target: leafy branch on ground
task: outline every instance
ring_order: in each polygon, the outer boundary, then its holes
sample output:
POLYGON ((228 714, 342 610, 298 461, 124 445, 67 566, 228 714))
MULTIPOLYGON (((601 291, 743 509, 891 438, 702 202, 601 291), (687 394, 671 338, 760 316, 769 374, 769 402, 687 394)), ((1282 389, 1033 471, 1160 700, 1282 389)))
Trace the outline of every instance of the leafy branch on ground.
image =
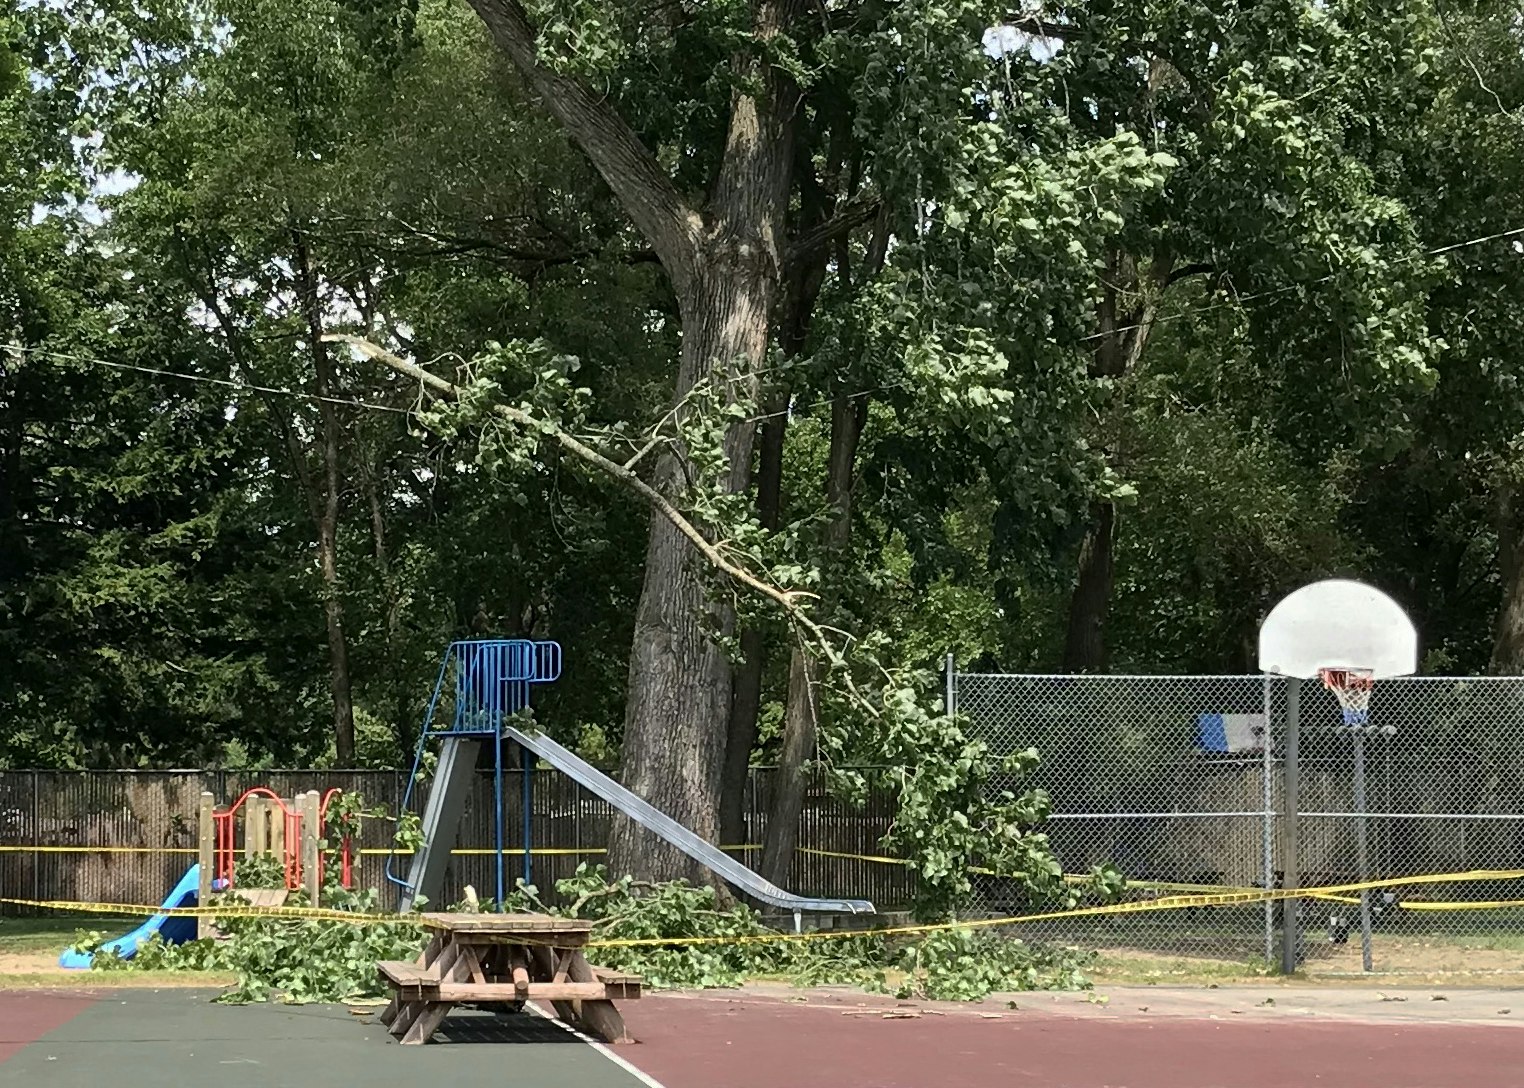
MULTIPOLYGON (((975 1001, 994 991, 1086 988, 1089 984, 1082 972, 1090 957, 1076 949, 1043 947, 982 931, 958 928, 917 935, 873 934, 796 941, 768 926, 759 913, 743 905, 720 908, 713 889, 679 882, 645 884, 626 878, 610 882, 601 867, 583 864, 570 879, 556 882, 556 904, 545 902, 537 888, 521 883, 502 905, 507 909, 592 919, 595 960, 601 965, 642 975, 649 987, 695 989, 739 986, 750 980, 784 980, 799 986, 845 985, 902 996, 975 1001), (619 941, 671 941, 630 946, 619 941)), ((356 1000, 382 994, 374 966, 378 961, 416 958, 424 942, 425 928, 408 915, 386 922, 351 923, 270 916, 216 918, 215 925, 224 937, 172 945, 154 936, 129 960, 103 948, 104 933, 81 934, 74 948, 93 953, 96 970, 189 970, 229 972, 238 980, 220 1000, 229 1003, 259 1002, 277 993, 287 1003, 356 1000)), ((377 911, 377 893, 329 888, 325 894, 324 907, 370 915, 377 911)), ((289 905, 306 905, 305 893, 293 892, 289 905)), ((236 902, 236 891, 212 905, 236 902)), ((497 904, 484 900, 479 909, 493 910, 497 904)))
MULTIPOLYGON (((416 958, 424 942, 424 929, 416 919, 398 915, 396 921, 355 923, 264 915, 241 917, 216 917, 213 922, 223 939, 200 939, 177 945, 165 942, 157 935, 140 944, 130 960, 102 946, 107 936, 99 933, 82 934, 73 947, 80 952, 93 953, 93 970, 188 970, 232 973, 237 982, 217 1000, 237 1004, 266 1001, 275 993, 288 1003, 333 1002, 379 996, 382 990, 374 967, 378 961, 416 958)), ((354 892, 334 887, 325 889, 324 908, 372 915, 379 911, 379 893, 373 890, 354 892)), ((291 892, 286 905, 296 907, 310 905, 304 890, 291 892)), ((240 902, 237 891, 213 899, 212 906, 232 906, 240 902)))
POLYGON ((1090 985, 1082 972, 1090 957, 1076 949, 1038 946, 986 931, 957 928, 922 934, 876 934, 795 940, 768 926, 760 914, 743 904, 721 909, 711 887, 675 882, 648 884, 626 877, 610 882, 602 867, 583 863, 572 877, 555 883, 556 903, 546 903, 535 886, 520 884, 504 904, 506 908, 593 919, 597 959, 602 965, 639 974, 654 988, 735 987, 749 980, 784 980, 800 986, 849 985, 880 992, 949 1000, 978 1000, 995 990, 1080 989, 1090 985), (689 937, 726 938, 718 943, 684 944, 689 937), (672 944, 620 945, 622 941, 659 941, 671 938, 672 944))

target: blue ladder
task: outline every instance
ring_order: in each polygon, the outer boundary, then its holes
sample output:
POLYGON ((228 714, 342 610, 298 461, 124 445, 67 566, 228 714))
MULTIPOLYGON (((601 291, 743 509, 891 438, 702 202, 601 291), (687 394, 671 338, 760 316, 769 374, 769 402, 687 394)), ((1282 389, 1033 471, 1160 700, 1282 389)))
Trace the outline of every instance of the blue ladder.
MULTIPOLYGON (((412 810, 425 754, 435 737, 441 740, 440 756, 422 818, 423 843, 412 858, 406 878, 396 873, 398 854, 395 846, 385 868, 386 879, 402 889, 400 910, 409 911, 418 895, 436 899, 443 886, 443 879, 472 781, 482 738, 492 738, 494 775, 494 830, 496 901, 500 910, 507 890, 504 860, 502 730, 530 707, 532 686, 557 681, 562 671, 562 649, 556 642, 523 640, 465 640, 452 643, 444 656, 418 741, 412 769, 398 814, 412 810), (450 690, 455 710, 447 726, 440 718, 441 701, 450 690)), ((531 830, 534 755, 525 750, 523 781, 523 876, 526 883, 531 879, 531 830)))

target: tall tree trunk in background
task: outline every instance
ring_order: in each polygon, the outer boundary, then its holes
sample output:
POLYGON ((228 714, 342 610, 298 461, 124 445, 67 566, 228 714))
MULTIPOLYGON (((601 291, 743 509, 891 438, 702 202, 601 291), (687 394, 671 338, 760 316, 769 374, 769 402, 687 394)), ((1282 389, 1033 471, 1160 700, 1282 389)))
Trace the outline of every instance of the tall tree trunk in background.
POLYGON ((390 687, 393 716, 393 732, 404 758, 412 750, 417 738, 412 727, 410 710, 409 683, 399 654, 402 605, 387 546, 385 508, 381 498, 377 468, 372 464, 364 470, 362 482, 370 515, 374 557, 382 586, 387 682, 390 687))
POLYGON ((0 403, 0 454, 0 585, 16 576, 21 569, 22 556, 19 542, 12 541, 19 536, 18 511, 22 488, 24 413, 25 394, 21 367, 16 363, 20 353, 0 346, 0 382, 7 386, 14 384, 0 403))
MULTIPOLYGON (((797 842, 799 822, 807 784, 805 769, 815 750, 818 726, 820 661, 812 654, 796 646, 791 659, 782 748, 767 825, 760 874, 779 886, 787 884, 797 842)), ((832 515, 826 530, 827 587, 850 540, 852 485, 858 444, 867 418, 868 396, 838 393, 832 401, 832 421, 826 492, 832 515)), ((829 600, 832 595, 828 589, 823 595, 829 600)))
MULTIPOLYGON (((765 628, 755 623, 744 627, 739 641, 741 661, 737 667, 728 722, 721 792, 720 835, 723 844, 739 845, 746 836, 746 798, 750 775, 750 759, 757 737, 763 675, 766 663, 765 628)), ((789 392, 785 390, 765 402, 758 457, 757 490, 758 521, 764 530, 773 531, 778 527, 781 510, 782 464, 788 417, 789 392)))
MULTIPOLYGON (((740 639, 741 663, 737 666, 728 724, 725 761, 722 777, 720 835, 725 844, 740 844, 746 835, 746 796, 750 773, 750 757, 757 738, 762 682, 767 659, 764 627, 754 624, 743 628, 740 639)), ((786 388, 764 402, 756 485, 759 524, 767 531, 775 530, 780 522, 784 448, 789 414, 790 393, 786 388)), ((797 267, 789 275, 778 337, 779 353, 786 359, 796 358, 803 349, 811 315, 825 276, 824 253, 797 267)))
POLYGON ((1497 675, 1524 675, 1524 530, 1514 493, 1507 484, 1503 484, 1498 499, 1498 565, 1502 588, 1502 597, 1495 629, 1490 671, 1497 675))
MULTIPOLYGON (((1101 300, 1097 310, 1098 336, 1089 371, 1092 378, 1116 381, 1135 371, 1156 321, 1158 300, 1173 277, 1174 259, 1166 253, 1154 256, 1146 276, 1140 275, 1137 259, 1114 248, 1110 255, 1101 300), (1133 297, 1130 308, 1121 308, 1123 291, 1133 297)), ((1116 506, 1111 501, 1093 501, 1078 558, 1077 578, 1070 599, 1062 668, 1069 673, 1102 671, 1107 665, 1106 624, 1115 577, 1116 506)), ((1119 410, 1115 402, 1104 412, 1102 427, 1107 428, 1106 418, 1119 410)), ((1103 433, 1100 445, 1110 448, 1115 436, 1103 433)))
POLYGON ((337 540, 341 489, 339 460, 341 439, 337 407, 331 400, 336 386, 330 352, 322 337, 324 331, 321 300, 305 237, 297 230, 294 236, 294 269, 300 306, 308 328, 321 426, 319 441, 323 472, 322 489, 315 506, 319 570, 322 579, 325 620, 328 641, 336 762, 341 767, 353 766, 355 756, 355 735, 342 582, 339 570, 337 540))
POLYGON ((1105 625, 1114 579, 1115 504, 1108 502, 1098 502, 1091 505, 1090 517, 1080 549, 1077 581, 1071 596, 1063 661, 1064 671, 1076 673, 1100 671, 1106 667, 1105 625))

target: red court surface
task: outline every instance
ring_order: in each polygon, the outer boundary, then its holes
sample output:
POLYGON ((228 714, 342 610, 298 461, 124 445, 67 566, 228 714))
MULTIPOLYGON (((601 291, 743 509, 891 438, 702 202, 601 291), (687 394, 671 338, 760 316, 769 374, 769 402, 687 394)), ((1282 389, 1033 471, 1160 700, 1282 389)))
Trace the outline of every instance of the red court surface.
POLYGON ((1464 1024, 1244 1022, 1176 1018, 1104 1019, 1038 1012, 985 1019, 973 1012, 906 1020, 843 1014, 843 1009, 776 1002, 729 1003, 722 998, 652 998, 632 1006, 627 1020, 642 1044, 618 1052, 668 1088, 1012 1088, 1294 1088, 1320 1084, 1348 1088, 1515 1088, 1524 1083, 1524 1029, 1464 1024))
POLYGON ((0 993, 0 1064, 4 1062, 30 1043, 62 1026, 94 1003, 94 999, 87 996, 61 992, 34 991, 21 993, 0 993))
MULTIPOLYGON (((448 1020, 439 1041, 424 1047, 399 1047, 376 1023, 373 1008, 212 1005, 206 991, 106 989, 91 996, 33 991, 0 992, 0 1087, 158 1088, 211 1081, 221 1088, 262 1088, 305 1080, 367 1088, 426 1084, 511 1083, 520 1088, 1082 1088, 1511 1088, 1524 1083, 1524 1028, 1469 1022, 1461 997, 1452 1005, 1382 1005, 1374 991, 1356 999, 1378 1011, 1365 1019, 1309 1018, 1285 1007, 1300 999, 1278 990, 1281 1007, 1239 1016, 1192 1012, 1164 1015, 1087 1006, 1079 999, 1010 1011, 1003 1005, 904 1009, 854 996, 654 995, 622 1005, 637 1044, 608 1049, 591 1047, 541 1018, 464 1012, 448 1020), (1452 1022, 1419 1022, 1432 1008, 1452 1022)), ((1505 995, 1494 992, 1474 1004, 1496 1017, 1505 995)), ((1265 1004, 1259 990, 1241 1002, 1265 1004)))

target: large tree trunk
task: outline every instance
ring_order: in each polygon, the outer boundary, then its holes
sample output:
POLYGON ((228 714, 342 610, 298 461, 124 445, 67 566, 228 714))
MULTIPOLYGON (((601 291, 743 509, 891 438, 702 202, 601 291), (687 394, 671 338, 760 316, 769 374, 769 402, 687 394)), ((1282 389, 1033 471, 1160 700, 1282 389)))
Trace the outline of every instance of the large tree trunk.
POLYGON ((1071 598, 1063 662, 1064 671, 1077 673, 1102 671, 1106 666, 1105 627, 1114 577, 1113 547, 1115 531, 1115 506, 1107 501, 1092 504, 1090 518, 1080 550, 1078 576, 1071 598))
POLYGON ((1497 675, 1524 675, 1524 525, 1520 524, 1515 498, 1511 491, 1505 489, 1498 498, 1498 563, 1502 589, 1502 598, 1496 623, 1490 671, 1497 675))
POLYGON ((393 718, 393 732, 403 757, 412 751, 417 739, 410 709, 409 680, 405 673, 400 655, 402 603, 395 576, 391 566, 386 536, 386 518, 378 478, 382 470, 379 465, 371 465, 364 473, 362 482, 370 515, 374 556, 381 583, 384 614, 386 682, 390 686, 393 718))
MULTIPOLYGON (((797 842, 799 822, 807 786, 806 766, 814 754, 818 728, 820 662, 814 654, 796 646, 791 661, 783 740, 767 825, 760 873, 779 886, 787 883, 797 842)), ((828 587, 832 579, 828 568, 838 566, 851 537, 852 485, 857 449, 867 415, 868 397, 838 393, 832 401, 832 423, 827 472, 827 499, 834 512, 825 532, 828 587)))
MULTIPOLYGON (((799 90, 788 73, 765 59, 802 5, 800 0, 757 0, 751 10, 753 48, 736 51, 732 64, 734 83, 723 158, 702 212, 679 192, 666 168, 615 109, 608 95, 543 61, 537 29, 520 0, 469 0, 496 42, 593 164, 655 251, 675 290, 681 318, 682 354, 675 394, 679 400, 696 384, 719 372, 731 377, 740 395, 754 394, 756 370, 767 352, 770 316, 783 262, 799 90)), ((667 518, 653 516, 631 658, 622 759, 625 785, 711 842, 718 837, 720 794, 731 694, 731 670, 712 635, 732 633, 733 609, 710 595, 692 547, 667 518)), ((633 873, 652 879, 708 879, 679 850, 619 818, 610 832, 609 864, 614 874, 633 873)), ((754 427, 737 425, 726 437, 729 489, 747 486, 754 427)), ((668 450, 657 462, 655 484, 672 495, 690 482, 692 464, 685 450, 668 450)))
MULTIPOLYGON (((707 592, 711 580, 690 546, 666 518, 653 516, 631 658, 622 756, 624 785, 711 843, 718 840, 721 778, 725 755, 732 680, 729 662, 712 635, 731 635, 735 613, 726 601, 707 592)), ((681 300, 684 336, 678 396, 736 362, 755 365, 764 355, 777 277, 746 252, 753 248, 734 241, 707 261, 690 296, 681 300)), ((609 863, 613 876, 635 873, 647 878, 707 881, 710 876, 675 847, 627 820, 615 820, 610 838, 609 863)), ((727 435, 728 486, 736 491, 746 484, 754 430, 738 424, 727 435)), ((680 491, 692 467, 683 453, 669 450, 658 462, 656 485, 670 494, 680 491)))
POLYGON ((355 741, 350 671, 343 600, 343 585, 339 570, 337 537, 341 490, 339 459, 341 438, 336 406, 332 401, 335 387, 331 356, 323 337, 322 304, 306 241, 299 232, 294 232, 297 291, 309 334, 321 426, 319 442, 323 470, 322 493, 315 507, 319 568, 323 586, 323 599, 329 658, 336 760, 340 768, 354 765, 355 741))
POLYGON ((785 710, 785 724, 774 781, 759 871, 764 878, 781 887, 789 886, 804 800, 808 784, 806 767, 814 753, 818 732, 817 684, 819 671, 817 661, 796 645, 791 654, 785 710))

